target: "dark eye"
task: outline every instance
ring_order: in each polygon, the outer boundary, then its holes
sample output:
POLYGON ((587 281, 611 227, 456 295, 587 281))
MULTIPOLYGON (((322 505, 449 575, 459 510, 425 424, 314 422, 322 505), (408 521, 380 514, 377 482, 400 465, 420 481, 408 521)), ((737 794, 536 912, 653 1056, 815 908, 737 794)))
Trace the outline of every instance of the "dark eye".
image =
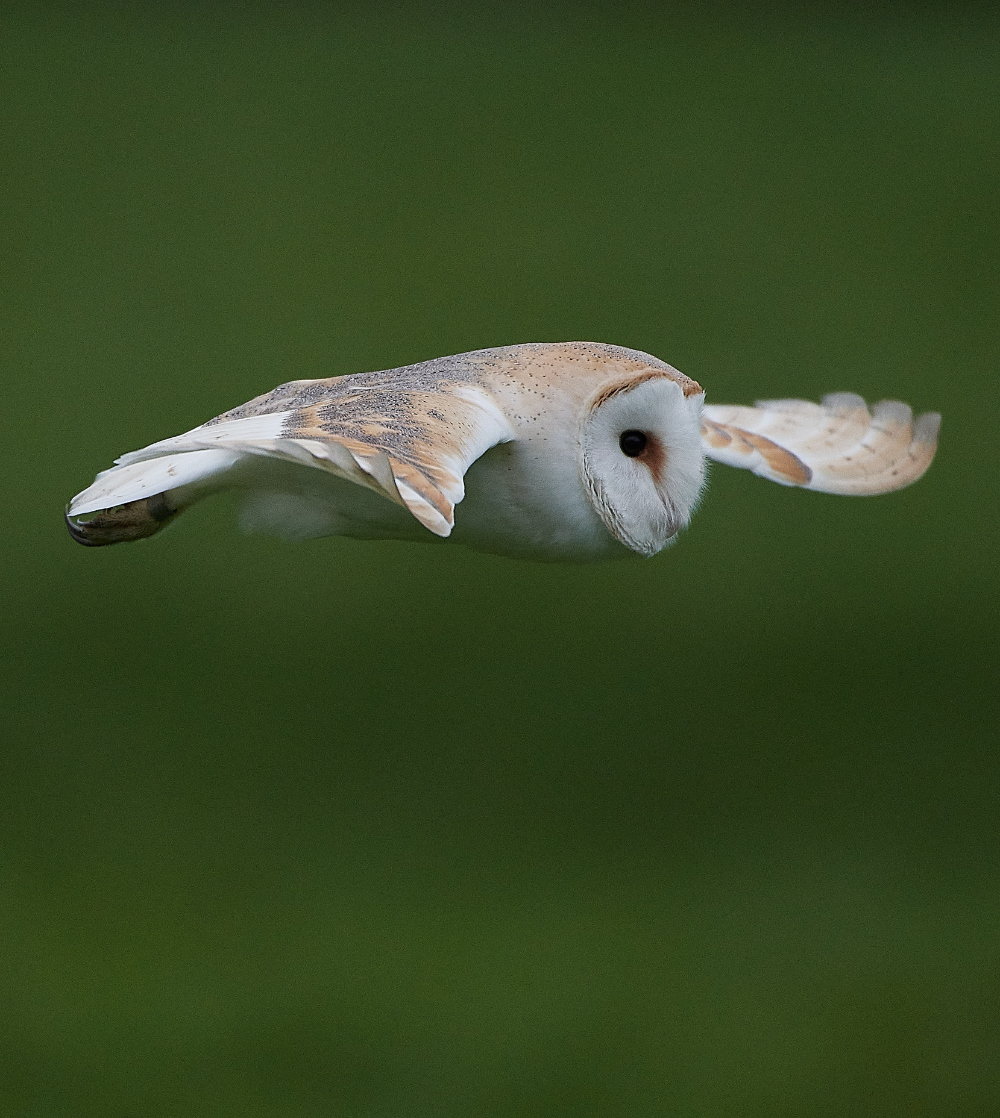
POLYGON ((620 448, 625 455, 629 457, 636 457, 640 455, 647 446, 647 438, 646 434, 638 430, 627 430, 621 434, 619 441, 620 448))

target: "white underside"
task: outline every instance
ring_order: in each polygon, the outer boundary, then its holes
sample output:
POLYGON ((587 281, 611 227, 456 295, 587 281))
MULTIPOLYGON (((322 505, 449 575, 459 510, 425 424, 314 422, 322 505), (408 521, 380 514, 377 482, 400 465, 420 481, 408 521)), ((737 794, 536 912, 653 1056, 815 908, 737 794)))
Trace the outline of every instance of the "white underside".
MULTIPOLYGON (((456 509, 455 526, 449 539, 476 550, 537 560, 584 562, 635 556, 611 536, 589 503, 574 471, 561 481, 548 467, 544 480, 533 478, 532 463, 518 444, 504 444, 487 451, 465 474, 466 497, 456 509)), ((289 464, 260 459, 242 463, 229 475, 234 488, 247 490, 240 516, 243 530, 298 540, 340 535, 360 539, 400 539, 438 543, 440 539, 414 519, 405 508, 340 478, 289 464)))

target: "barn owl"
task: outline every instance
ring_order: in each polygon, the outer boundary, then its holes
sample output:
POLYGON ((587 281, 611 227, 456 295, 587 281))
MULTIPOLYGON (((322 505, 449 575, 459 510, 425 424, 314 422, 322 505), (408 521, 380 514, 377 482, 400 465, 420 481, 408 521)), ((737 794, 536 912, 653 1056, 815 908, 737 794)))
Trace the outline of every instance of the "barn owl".
POLYGON ((385 371, 291 381, 188 432, 125 455, 72 500, 66 518, 73 539, 92 547, 149 537, 202 496, 231 488, 244 493, 243 526, 295 539, 340 535, 369 539, 452 539, 477 549, 517 557, 581 562, 657 554, 688 522, 704 487, 706 458, 745 469, 781 484, 838 494, 880 494, 911 484, 924 473, 934 456, 940 416, 928 413, 913 421, 910 407, 895 401, 880 402, 871 413, 858 395, 827 395, 820 404, 796 400, 760 401, 754 406, 705 405, 701 385, 654 356, 605 343, 528 344, 470 352, 385 371))

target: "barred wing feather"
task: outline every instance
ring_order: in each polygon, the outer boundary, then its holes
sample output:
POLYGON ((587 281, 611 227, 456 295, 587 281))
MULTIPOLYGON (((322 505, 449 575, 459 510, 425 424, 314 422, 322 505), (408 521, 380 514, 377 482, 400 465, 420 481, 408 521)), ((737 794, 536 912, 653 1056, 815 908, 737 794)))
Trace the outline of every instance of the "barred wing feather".
POLYGON ((758 401, 755 406, 705 405, 702 416, 702 444, 707 458, 744 469, 784 485, 843 495, 868 495, 890 492, 913 483, 926 471, 935 454, 941 415, 929 412, 914 420, 910 407, 898 401, 882 401, 870 411, 862 397, 848 393, 827 394, 820 404, 798 400, 758 401))
POLYGON ((449 536, 454 523, 454 509, 464 496, 464 475, 469 465, 490 447, 514 437, 509 424, 489 394, 477 386, 460 384, 389 390, 345 383, 351 378, 331 378, 327 381, 292 382, 186 433, 123 456, 72 501, 66 516, 71 532, 81 543, 97 546, 150 536, 181 510, 213 491, 246 485, 249 472, 233 468, 254 460, 269 459, 320 471, 369 489, 406 509, 436 536, 449 536))

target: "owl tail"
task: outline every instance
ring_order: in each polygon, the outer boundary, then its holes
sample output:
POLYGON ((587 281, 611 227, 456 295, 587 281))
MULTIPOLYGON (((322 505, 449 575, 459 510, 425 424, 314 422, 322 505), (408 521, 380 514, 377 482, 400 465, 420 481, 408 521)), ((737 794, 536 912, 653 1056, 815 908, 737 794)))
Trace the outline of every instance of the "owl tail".
POLYGON ((74 498, 66 512, 66 524, 73 539, 85 546, 95 547, 138 540, 154 535, 181 512, 210 491, 219 487, 217 478, 241 456, 231 450, 209 449, 160 456, 144 460, 124 463, 100 474, 93 484, 74 498))

